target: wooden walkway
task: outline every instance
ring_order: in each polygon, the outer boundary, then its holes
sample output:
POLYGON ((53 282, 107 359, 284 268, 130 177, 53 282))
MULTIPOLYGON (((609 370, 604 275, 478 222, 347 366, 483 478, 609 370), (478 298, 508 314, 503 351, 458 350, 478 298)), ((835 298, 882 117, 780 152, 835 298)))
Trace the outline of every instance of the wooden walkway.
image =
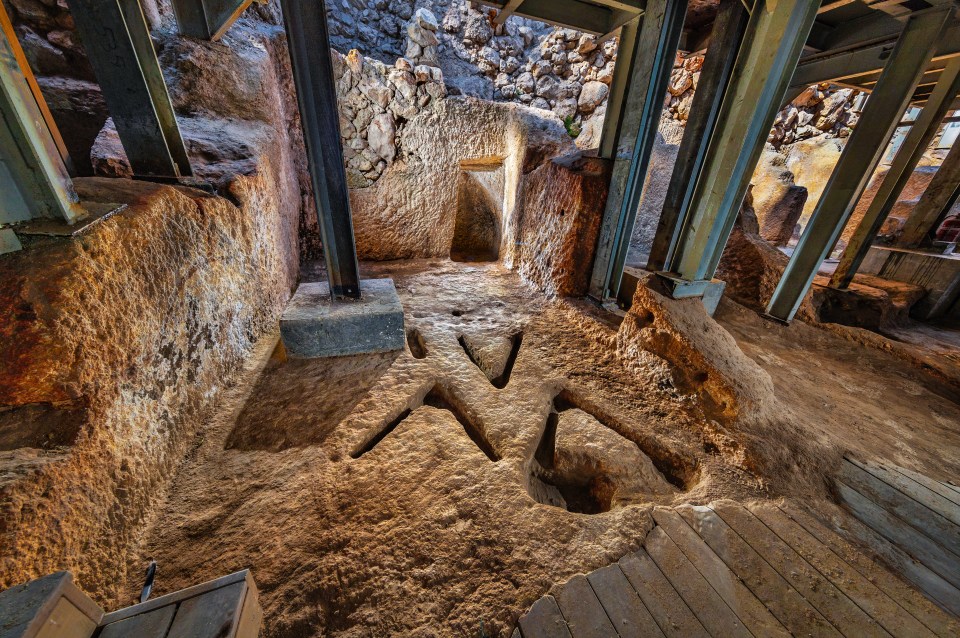
POLYGON ((536 602, 520 620, 513 638, 536 638, 751 636, 960 636, 960 624, 919 592, 885 570, 797 504, 758 504, 747 507, 726 500, 709 505, 654 509, 655 524, 642 549, 590 574, 577 576, 536 602))
POLYGON ((860 524, 849 525, 847 530, 856 540, 872 549, 890 567, 901 574, 945 610, 960 617, 960 488, 949 483, 936 481, 912 471, 888 464, 867 463, 851 458, 846 458, 840 476, 835 480, 836 490, 842 505, 859 520, 860 524))

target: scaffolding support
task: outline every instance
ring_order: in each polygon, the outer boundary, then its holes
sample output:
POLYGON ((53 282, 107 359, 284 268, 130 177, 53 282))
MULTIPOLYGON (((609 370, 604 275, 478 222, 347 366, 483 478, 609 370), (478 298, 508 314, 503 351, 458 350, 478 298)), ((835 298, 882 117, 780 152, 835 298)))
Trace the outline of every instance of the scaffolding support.
POLYGON ((617 295, 663 106, 665 96, 680 39, 687 6, 687 0, 650 0, 641 21, 631 55, 617 58, 621 61, 629 60, 628 75, 620 75, 624 88, 622 101, 607 113, 608 121, 600 147, 615 161, 588 292, 595 300, 604 301, 617 295))
MULTIPOLYGON (((70 225, 86 216, 75 191, 55 138, 49 129, 41 106, 29 83, 30 69, 21 65, 23 61, 17 54, 18 46, 10 38, 12 32, 4 28, 0 40, 0 149, 0 192, 4 193, 0 201, 0 223, 7 224, 42 218, 61 220, 70 225)), ((18 249, 19 243, 11 230, 4 229, 0 243, 0 253, 18 249)), ((7 22, 4 9, 1 5, 2 18, 7 22)))
POLYGON ((954 100, 960 91, 960 57, 952 59, 942 73, 929 99, 901 145, 889 170, 863 218, 844 250, 837 268, 831 279, 830 286, 845 289, 852 280, 867 254, 874 239, 896 203, 923 155, 938 131, 941 123, 951 109, 954 100))
POLYGON ((747 26, 740 52, 736 60, 704 161, 668 272, 662 274, 670 284, 675 298, 701 296, 710 285, 746 193, 751 178, 817 13, 818 3, 759 0, 755 5, 747 26))
POLYGON ((671 270, 673 257, 682 228, 687 217, 697 180, 703 167, 710 139, 714 131, 722 103, 743 38, 750 15, 740 0, 722 0, 713 28, 712 35, 681 142, 646 268, 651 271, 671 270))
POLYGON ((169 178, 190 177, 192 173, 186 150, 144 15, 138 0, 67 0, 85 50, 102 89, 104 98, 135 176, 151 178, 169 178))
POLYGON ((344 166, 333 64, 331 60, 325 0, 281 0, 309 166, 330 285, 331 296, 335 299, 360 298, 359 272, 346 173, 344 166))
POLYGON ((952 14, 952 6, 917 14, 907 22, 856 127, 850 137, 798 244, 795 249, 766 309, 767 316, 780 321, 791 321, 824 260, 833 248, 866 186, 912 97, 927 64, 935 52, 940 33, 952 14))

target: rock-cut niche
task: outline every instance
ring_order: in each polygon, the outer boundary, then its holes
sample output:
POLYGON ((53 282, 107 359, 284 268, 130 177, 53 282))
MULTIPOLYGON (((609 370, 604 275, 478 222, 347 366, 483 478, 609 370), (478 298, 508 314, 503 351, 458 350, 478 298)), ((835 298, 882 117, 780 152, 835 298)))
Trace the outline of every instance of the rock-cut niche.
POLYGON ((504 196, 504 169, 502 161, 464 163, 461 167, 458 183, 457 207, 453 239, 450 254, 452 260, 462 262, 483 262, 498 261, 502 236, 502 223, 504 196))

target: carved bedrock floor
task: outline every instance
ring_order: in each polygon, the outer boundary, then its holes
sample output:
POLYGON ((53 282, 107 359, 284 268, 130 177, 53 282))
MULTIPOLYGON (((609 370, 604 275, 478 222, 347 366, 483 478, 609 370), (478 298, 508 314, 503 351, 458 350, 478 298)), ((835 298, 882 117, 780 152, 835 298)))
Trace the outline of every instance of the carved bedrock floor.
POLYGON ((705 418, 695 394, 678 389, 669 363, 651 354, 626 366, 614 347, 617 328, 585 302, 548 301, 499 266, 458 264, 445 260, 384 264, 366 270, 368 276, 393 276, 405 307, 408 348, 401 353, 312 361, 283 360, 266 342, 252 358, 219 417, 208 426, 179 473, 166 503, 158 510, 132 565, 153 556, 159 563, 157 591, 164 592, 233 569, 252 568, 261 592, 268 636, 470 635, 509 636, 519 616, 555 585, 614 562, 640 548, 654 524, 653 507, 769 498, 767 478, 754 474, 750 448, 729 444, 736 434, 705 418))

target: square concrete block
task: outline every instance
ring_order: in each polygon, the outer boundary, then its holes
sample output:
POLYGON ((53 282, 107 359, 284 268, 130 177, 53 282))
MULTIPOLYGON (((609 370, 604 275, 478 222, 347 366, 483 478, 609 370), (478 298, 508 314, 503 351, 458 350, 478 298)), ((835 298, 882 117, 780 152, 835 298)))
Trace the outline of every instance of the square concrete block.
POLYGON ((301 284, 288 304, 281 319, 281 337, 289 357, 316 358, 403 350, 405 341, 403 309, 392 278, 361 280, 361 300, 332 301, 327 282, 301 284))

